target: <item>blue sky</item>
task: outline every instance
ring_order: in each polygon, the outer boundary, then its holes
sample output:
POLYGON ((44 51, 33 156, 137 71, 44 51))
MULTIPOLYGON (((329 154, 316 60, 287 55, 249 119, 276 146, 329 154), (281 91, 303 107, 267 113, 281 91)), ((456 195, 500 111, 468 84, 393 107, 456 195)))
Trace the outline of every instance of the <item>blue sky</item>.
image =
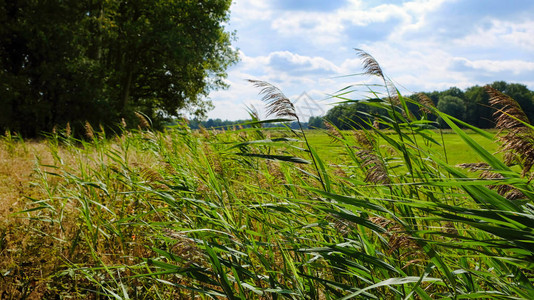
MULTIPOLYGON (((240 51, 241 61, 228 70, 228 83, 232 86, 228 90, 212 92, 210 97, 216 107, 208 117, 233 120, 247 118, 246 105, 253 105, 261 111, 262 105, 258 91, 244 80, 249 79, 264 80, 276 85, 291 99, 296 100, 304 91, 318 104, 317 114, 327 111, 334 101, 327 96, 350 84, 366 83, 370 78, 358 76, 344 77, 361 72, 361 65, 355 54, 354 48, 360 48, 368 52, 376 58, 384 71, 398 86, 404 95, 422 91, 443 90, 453 86, 464 88, 477 84, 481 85, 498 80, 522 83, 534 91, 534 1, 530 0, 352 0, 235 0, 231 9, 231 18, 227 28, 236 31, 237 39, 233 44, 240 51)), ((360 96, 355 93, 354 97, 366 97, 364 90, 360 96)))

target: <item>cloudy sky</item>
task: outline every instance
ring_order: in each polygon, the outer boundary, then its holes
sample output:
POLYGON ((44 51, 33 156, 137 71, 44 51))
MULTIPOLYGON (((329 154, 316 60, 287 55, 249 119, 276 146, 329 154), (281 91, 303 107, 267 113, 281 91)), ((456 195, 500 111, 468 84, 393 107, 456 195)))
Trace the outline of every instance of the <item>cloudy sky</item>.
MULTIPOLYGON (((314 102, 311 114, 319 114, 328 110, 333 101, 327 96, 348 85, 368 82, 368 78, 360 76, 345 76, 361 72, 360 60, 356 57, 354 48, 363 49, 375 57, 384 71, 396 84, 404 95, 422 91, 443 90, 453 86, 464 88, 477 84, 481 85, 498 80, 522 83, 534 91, 534 0, 245 0, 235 0, 231 10, 231 18, 228 28, 236 31, 237 40, 233 43, 240 50, 241 61, 229 69, 228 83, 232 86, 227 90, 214 92, 210 95, 215 107, 208 117, 233 120, 247 118, 246 105, 255 105, 262 114, 257 88, 253 88, 245 79, 255 79, 267 81, 277 86, 291 99, 302 105, 308 102, 298 97, 305 91, 314 102)), ((363 90, 361 95, 354 94, 355 98, 366 96, 363 90)))

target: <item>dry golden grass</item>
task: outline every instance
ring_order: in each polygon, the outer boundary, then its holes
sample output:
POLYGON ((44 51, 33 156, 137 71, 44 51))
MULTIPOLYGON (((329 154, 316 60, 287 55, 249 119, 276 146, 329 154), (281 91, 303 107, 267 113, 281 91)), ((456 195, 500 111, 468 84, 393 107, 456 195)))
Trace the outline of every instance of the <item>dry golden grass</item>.
POLYGON ((33 154, 30 149, 40 148, 44 145, 37 143, 28 143, 24 145, 20 144, 16 144, 10 147, 4 144, 0 148, 0 215, 3 222, 7 222, 8 215, 21 208, 21 204, 24 198, 24 192, 29 186, 29 179, 35 164, 35 159, 33 154))
MULTIPOLYGON (((0 140, 0 299, 39 299, 46 298, 50 290, 60 288, 54 286, 53 275, 64 266, 69 256, 69 243, 60 243, 52 237, 58 236, 69 242, 75 234, 77 226, 75 220, 77 212, 76 208, 72 204, 66 211, 62 230, 50 223, 30 221, 29 218, 34 216, 34 213, 19 213, 34 206, 29 198, 41 200, 49 197, 42 188, 33 183, 40 180, 37 170, 58 172, 67 171, 77 174, 77 168, 82 165, 86 168, 94 168, 97 161, 97 154, 92 148, 88 151, 70 151, 62 146, 57 147, 57 157, 53 157, 50 144, 45 141, 29 141, 23 142, 11 140, 0 140), (45 165, 58 165, 61 169, 51 169, 45 165)), ((131 153, 129 163, 132 169, 138 169, 142 177, 149 177, 151 181, 157 175, 146 171, 155 163, 155 159, 148 154, 131 153)), ((47 181, 52 187, 61 184, 61 177, 47 176, 47 181)), ((147 250, 140 246, 127 250, 136 251, 138 256, 143 256, 142 252, 147 250)), ((111 167, 112 162, 104 162, 111 167)))
POLYGON ((47 144, 35 141, 23 143, 12 142, 0 144, 0 235, 1 242, 0 253, 0 269, 3 279, 0 283, 1 299, 16 299, 26 297, 30 299, 39 299, 45 283, 42 265, 50 261, 52 256, 42 249, 47 249, 46 245, 40 245, 37 241, 38 237, 30 232, 28 220, 21 214, 15 214, 20 211, 24 210, 28 201, 26 197, 38 198, 42 196, 39 190, 32 186, 31 182, 38 156, 43 164, 52 163, 54 158, 49 154, 47 144))

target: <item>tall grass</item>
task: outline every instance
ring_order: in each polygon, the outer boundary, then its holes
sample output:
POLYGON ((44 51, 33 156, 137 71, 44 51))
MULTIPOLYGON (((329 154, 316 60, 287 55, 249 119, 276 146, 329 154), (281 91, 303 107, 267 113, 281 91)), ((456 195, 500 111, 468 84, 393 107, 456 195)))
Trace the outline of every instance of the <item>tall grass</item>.
MULTIPOLYGON (((359 50, 367 76, 377 76, 382 82, 372 93, 375 97, 365 103, 383 108, 386 114, 372 116, 375 124, 365 129, 354 127, 351 134, 341 133, 329 123, 329 133, 347 154, 344 164, 331 165, 328 158, 320 157, 303 135, 284 128, 262 128, 263 121, 256 118, 245 128, 234 131, 191 131, 185 122, 163 132, 153 132, 148 128, 120 133, 113 139, 95 131, 89 141, 76 140, 63 134, 49 135, 50 150, 56 158, 54 166, 42 166, 35 175, 36 184, 42 189, 42 199, 35 199, 22 215, 30 217, 32 224, 46 223, 43 233, 58 254, 54 271, 43 275, 49 284, 44 296, 71 295, 81 298, 91 295, 120 299, 135 298, 155 298, 306 299, 533 299, 534 212, 530 153, 512 147, 510 134, 526 143, 532 140, 531 125, 504 108, 513 100, 494 94, 498 117, 516 121, 513 128, 524 128, 517 131, 507 128, 497 137, 439 112, 433 106, 402 96, 370 55, 359 50), (465 164, 470 170, 447 164, 447 157, 455 153, 446 147, 446 140, 426 117, 417 120, 407 109, 408 104, 416 105, 425 113, 439 115, 480 159, 465 164), (465 127, 513 152, 515 159, 501 159, 463 132, 465 127), (77 158, 76 164, 64 164, 61 152, 67 152, 77 158)), ((288 104, 278 97, 271 108, 288 116, 288 104)), ((349 87, 338 94, 339 101, 352 101, 349 87)))

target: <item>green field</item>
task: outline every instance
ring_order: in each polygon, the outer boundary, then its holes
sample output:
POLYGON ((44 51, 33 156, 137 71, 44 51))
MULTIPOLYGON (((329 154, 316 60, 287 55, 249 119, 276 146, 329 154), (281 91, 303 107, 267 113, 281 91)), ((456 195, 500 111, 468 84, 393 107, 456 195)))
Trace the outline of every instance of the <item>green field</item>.
MULTIPOLYGON (((447 158, 448 162, 453 165, 464 163, 473 163, 482 161, 480 157, 463 141, 461 137, 448 130, 443 130, 443 141, 440 131, 430 131, 430 133, 439 145, 433 143, 432 147, 439 153, 443 154, 443 159, 447 158)), ((330 137, 326 131, 316 130, 308 132, 308 137, 312 145, 317 148, 318 154, 333 163, 343 163, 346 154, 343 145, 330 137)), ((496 142, 471 131, 466 131, 468 136, 485 148, 488 152, 497 154, 498 150, 498 145, 496 142)), ((343 135, 350 136, 352 132, 345 131, 343 135)), ((418 141, 422 142, 422 137, 417 137, 418 141)), ((496 131, 490 131, 491 134, 496 134, 496 131)))
POLYGON ((304 131, 310 147, 306 144, 303 134, 281 129, 251 128, 225 132, 210 130, 192 131, 180 125, 165 132, 125 131, 116 136, 106 136, 105 132, 91 132, 89 140, 77 140, 60 130, 41 141, 30 142, 6 134, 1 143, 0 187, 4 195, 4 220, 0 228, 2 256, 0 290, 14 298, 62 298, 168 299, 172 298, 289 299, 465 299, 469 298, 530 299, 534 295, 532 265, 532 230, 534 192, 530 183, 530 171, 521 174, 521 165, 509 170, 499 155, 493 155, 499 145, 493 138, 495 131, 482 135, 458 130, 443 133, 448 164, 441 145, 431 143, 432 138, 442 144, 440 131, 405 131, 401 134, 392 129, 380 131, 304 131), (470 171, 456 166, 461 163, 485 162, 484 171, 470 171))

